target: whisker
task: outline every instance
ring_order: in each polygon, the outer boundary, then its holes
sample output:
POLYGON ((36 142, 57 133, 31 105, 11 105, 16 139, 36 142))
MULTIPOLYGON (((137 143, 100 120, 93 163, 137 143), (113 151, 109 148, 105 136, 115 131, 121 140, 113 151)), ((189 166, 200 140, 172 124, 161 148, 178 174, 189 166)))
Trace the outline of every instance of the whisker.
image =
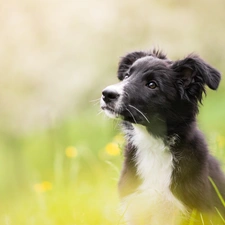
POLYGON ((166 121, 160 118, 158 117, 160 116, 155 117, 160 121, 164 122, 166 121))
POLYGON ((94 100, 88 101, 92 103, 94 104, 92 105, 98 105, 100 103, 100 99, 102 98, 99 98, 94 100))
POLYGON ((97 113, 97 117, 98 116, 104 112, 101 110, 97 113))
POLYGON ((133 119, 136 124, 137 124, 137 122, 134 116, 128 108, 125 109, 129 112, 133 119))
POLYGON ((89 102, 93 102, 100 101, 101 98, 97 98, 99 99, 90 100, 89 102))
POLYGON ((137 111, 145 118, 148 123, 150 123, 150 122, 144 114, 144 112, 143 114, 140 110, 133 106, 129 104, 129 106, 133 108, 137 111))
POLYGON ((117 130, 120 123, 120 121, 116 119, 112 121, 114 122, 113 123, 114 127, 113 127, 115 131, 116 128, 117 130))

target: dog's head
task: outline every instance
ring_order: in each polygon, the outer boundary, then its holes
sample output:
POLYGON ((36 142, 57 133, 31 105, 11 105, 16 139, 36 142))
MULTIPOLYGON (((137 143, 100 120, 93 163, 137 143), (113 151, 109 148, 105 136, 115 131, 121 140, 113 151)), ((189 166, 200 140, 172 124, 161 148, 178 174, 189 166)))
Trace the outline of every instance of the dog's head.
POLYGON ((196 55, 192 54, 182 60, 174 61, 168 60, 165 55, 158 51, 153 50, 152 52, 133 52, 123 57, 119 64, 118 73, 119 83, 105 88, 102 93, 101 103, 101 107, 109 117, 120 117, 126 121, 143 125, 147 127, 160 127, 159 124, 163 125, 164 132, 170 126, 178 126, 182 123, 188 123, 194 120, 198 110, 198 103, 202 101, 202 96, 205 91, 205 85, 214 90, 217 90, 220 80, 220 73, 196 55))

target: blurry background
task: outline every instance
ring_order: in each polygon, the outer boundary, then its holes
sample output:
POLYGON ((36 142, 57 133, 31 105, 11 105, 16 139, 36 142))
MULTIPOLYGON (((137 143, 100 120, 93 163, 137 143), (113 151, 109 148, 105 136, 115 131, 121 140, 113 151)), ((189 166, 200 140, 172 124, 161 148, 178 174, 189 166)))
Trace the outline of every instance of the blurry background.
MULTIPOLYGON (((224 74, 225 68, 225 28, 225 2, 221 0, 178 1, 180 0, 156 1, 142 0, 138 1, 102 0, 97 1, 91 0, 1 0, 0 5, 0 166, 0 224, 46 225, 111 224, 123 224, 118 213, 117 181, 121 163, 121 148, 123 141, 115 122, 105 119, 104 115, 98 115, 99 109, 98 100, 104 87, 116 81, 117 65, 120 57, 133 50, 148 50, 154 46, 163 49, 172 60, 179 59, 194 51, 224 74)), ((199 124, 206 135, 214 154, 224 163, 225 133, 224 117, 225 113, 225 82, 222 81, 219 90, 215 92, 208 90, 208 94, 200 111, 199 124)))

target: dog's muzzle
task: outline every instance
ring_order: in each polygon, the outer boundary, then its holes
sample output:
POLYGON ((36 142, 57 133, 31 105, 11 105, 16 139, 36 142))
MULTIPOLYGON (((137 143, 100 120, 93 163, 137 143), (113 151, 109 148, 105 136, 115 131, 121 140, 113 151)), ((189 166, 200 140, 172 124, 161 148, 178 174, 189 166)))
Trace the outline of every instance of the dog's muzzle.
POLYGON ((102 110, 104 110, 106 114, 110 117, 114 117, 112 118, 118 117, 119 113, 120 114, 122 102, 121 101, 123 93, 123 91, 124 83, 122 82, 114 85, 111 85, 105 88, 102 92, 101 102, 100 102, 102 110))

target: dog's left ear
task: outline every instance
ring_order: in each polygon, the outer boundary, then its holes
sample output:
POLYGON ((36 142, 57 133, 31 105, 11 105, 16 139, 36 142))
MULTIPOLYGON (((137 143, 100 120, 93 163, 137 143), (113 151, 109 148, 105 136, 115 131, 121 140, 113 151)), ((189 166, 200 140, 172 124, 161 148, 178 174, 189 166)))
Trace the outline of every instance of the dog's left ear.
POLYGON ((199 100, 201 103, 202 97, 202 93, 206 91, 205 90, 204 86, 206 85, 210 88, 214 90, 218 88, 221 78, 220 72, 215 69, 208 64, 198 56, 193 54, 192 54, 182 60, 175 61, 172 65, 172 69, 177 73, 177 82, 178 88, 182 98, 190 101, 192 98, 199 100))
POLYGON ((148 55, 148 53, 141 51, 135 51, 137 52, 133 52, 129 53, 121 58, 120 62, 119 63, 118 72, 117 72, 119 80, 123 80, 126 74, 126 73, 135 61, 140 58, 144 57, 148 55))

